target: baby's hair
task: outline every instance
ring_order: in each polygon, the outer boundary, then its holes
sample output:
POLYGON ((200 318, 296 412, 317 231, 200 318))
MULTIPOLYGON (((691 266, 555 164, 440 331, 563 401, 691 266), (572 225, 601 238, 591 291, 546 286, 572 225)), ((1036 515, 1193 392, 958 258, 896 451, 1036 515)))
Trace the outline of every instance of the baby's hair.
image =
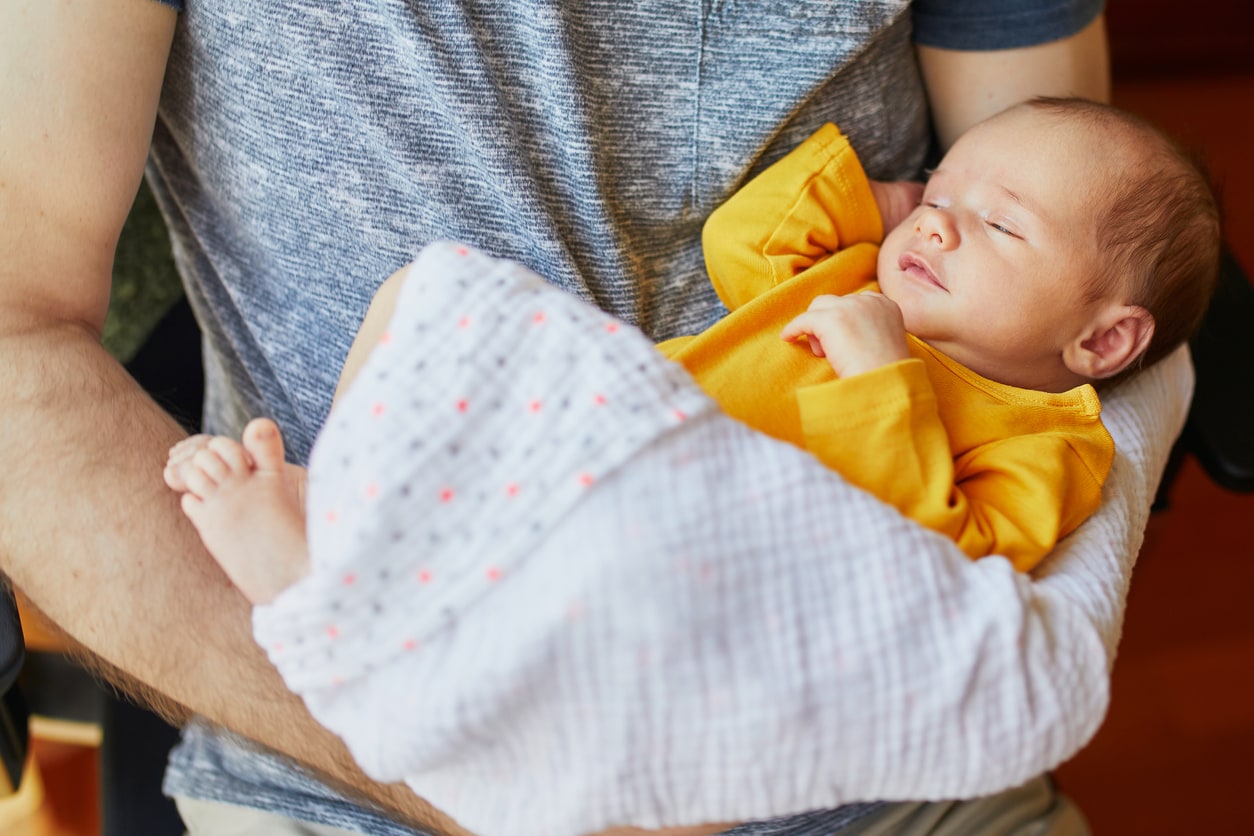
POLYGON ((1103 267, 1090 288, 1090 300, 1101 298, 1122 288, 1126 303, 1143 307, 1152 315, 1156 326, 1151 342, 1134 367, 1143 368, 1153 364, 1191 337, 1201 322, 1217 282, 1221 247, 1221 226, 1218 202, 1203 163, 1144 120, 1110 106, 1082 99, 1042 97, 1028 101, 1024 106, 1073 118, 1086 118, 1098 130, 1117 132, 1140 152, 1140 158, 1129 161, 1122 171, 1111 172, 1110 181, 1099 185, 1099 192, 1107 195, 1108 207, 1097 217, 1096 240, 1103 267))

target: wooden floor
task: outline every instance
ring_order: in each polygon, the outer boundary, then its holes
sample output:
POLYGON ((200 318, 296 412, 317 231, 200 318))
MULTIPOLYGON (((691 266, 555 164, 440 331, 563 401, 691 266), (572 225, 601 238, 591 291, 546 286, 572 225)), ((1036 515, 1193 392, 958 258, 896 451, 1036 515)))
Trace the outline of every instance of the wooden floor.
MULTIPOLYGON (((1094 742, 1056 773, 1062 786, 1083 808, 1098 836, 1154 836, 1254 834, 1254 813, 1247 799, 1254 782, 1254 541, 1254 497, 1229 494, 1211 484, 1193 462, 1187 462, 1172 495, 1172 508, 1154 518, 1135 573, 1122 645, 1114 672, 1112 708, 1094 742)), ((1253 74, 1176 80, 1122 82, 1116 85, 1116 100, 1205 149, 1215 173, 1224 181, 1229 241, 1247 270, 1254 270, 1254 82, 1253 74)), ((6 836, 98 836, 96 758, 93 749, 42 743, 37 750, 47 800, 38 816, 3 829, 6 836)))
POLYGON ((97 786, 98 772, 97 748, 91 746, 71 744, 36 738, 32 741, 33 761, 28 767, 18 794, 0 800, 0 833, 4 836, 98 836, 101 828, 97 786))

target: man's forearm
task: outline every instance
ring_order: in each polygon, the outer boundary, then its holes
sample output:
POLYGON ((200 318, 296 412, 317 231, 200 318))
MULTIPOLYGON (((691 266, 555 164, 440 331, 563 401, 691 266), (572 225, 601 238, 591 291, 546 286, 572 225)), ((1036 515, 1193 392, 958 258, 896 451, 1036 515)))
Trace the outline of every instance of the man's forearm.
POLYGON ((161 479, 161 466, 169 445, 183 434, 175 422, 157 407, 101 348, 90 331, 72 326, 41 327, 10 323, 0 334, 0 392, 0 455, 6 463, 6 478, 0 482, 0 560, 5 571, 45 614, 103 663, 102 671, 120 670, 124 685, 151 699, 149 688, 185 707, 305 762, 334 781, 434 830, 440 817, 403 786, 376 786, 361 774, 336 737, 314 723, 299 700, 289 693, 252 639, 249 607, 203 551, 161 479))
POLYGON ((107 305, 114 247, 142 175, 176 23, 175 10, 150 0, 8 0, 0 5, 0 455, 6 469, 0 483, 0 568, 55 622, 128 689, 158 694, 309 764, 332 779, 417 820, 434 815, 405 788, 375 786, 358 771, 336 737, 314 723, 298 699, 288 692, 251 638, 250 609, 204 552, 160 476, 167 449, 183 433, 98 344, 107 305))

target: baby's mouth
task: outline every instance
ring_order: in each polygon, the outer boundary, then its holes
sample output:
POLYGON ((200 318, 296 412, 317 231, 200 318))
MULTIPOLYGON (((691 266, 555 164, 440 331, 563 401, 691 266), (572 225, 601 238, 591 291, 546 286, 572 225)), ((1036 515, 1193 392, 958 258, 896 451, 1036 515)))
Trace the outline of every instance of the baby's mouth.
POLYGON ((900 256, 898 263, 899 269, 918 282, 922 284, 935 287, 941 290, 947 290, 932 268, 923 258, 912 252, 906 252, 900 256))

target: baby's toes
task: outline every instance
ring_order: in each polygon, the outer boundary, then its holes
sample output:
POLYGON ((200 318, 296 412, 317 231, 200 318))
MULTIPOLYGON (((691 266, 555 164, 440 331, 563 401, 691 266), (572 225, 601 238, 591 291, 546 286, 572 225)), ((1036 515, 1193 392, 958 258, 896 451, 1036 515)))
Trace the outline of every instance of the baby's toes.
POLYGON ((168 488, 175 492, 182 493, 188 489, 180 465, 170 459, 166 464, 163 470, 163 479, 168 488))
POLYGON ((279 471, 284 467, 285 457, 282 434, 275 422, 268 418, 256 418, 249 422, 244 431, 242 441, 257 469, 261 471, 279 471))
POLYGON ((193 452, 177 456, 172 455, 167 462, 163 471, 163 477, 166 484, 169 488, 177 492, 185 492, 190 489, 187 480, 187 474, 195 467, 192 463, 193 452))
POLYGON ((232 475, 232 467, 214 450, 208 447, 197 452, 192 458, 190 464, 192 469, 188 471, 189 478, 192 472, 199 471, 215 483, 220 483, 232 475))
POLYGON ((183 439, 171 447, 168 454, 168 460, 172 463, 179 463, 189 460, 195 453, 209 445, 213 437, 206 434, 196 434, 183 439))
POLYGON ((183 474, 184 470, 190 463, 195 454, 209 445, 212 437, 204 434, 197 434, 189 437, 179 442, 169 449, 167 462, 163 471, 163 477, 168 487, 177 492, 183 492, 188 489, 183 474))
MULTIPOLYGON (((184 499, 190 496, 200 499, 204 499, 215 493, 218 488, 218 480, 208 471, 192 462, 188 462, 181 467, 181 475, 185 488, 184 499)), ((221 472, 226 472, 224 467, 221 472)))
POLYGON ((219 436, 212 438, 208 445, 207 452, 215 454, 225 469, 224 473, 217 477, 219 482, 229 474, 242 475, 251 472, 254 466, 253 460, 245 448, 241 443, 229 438, 219 436))

